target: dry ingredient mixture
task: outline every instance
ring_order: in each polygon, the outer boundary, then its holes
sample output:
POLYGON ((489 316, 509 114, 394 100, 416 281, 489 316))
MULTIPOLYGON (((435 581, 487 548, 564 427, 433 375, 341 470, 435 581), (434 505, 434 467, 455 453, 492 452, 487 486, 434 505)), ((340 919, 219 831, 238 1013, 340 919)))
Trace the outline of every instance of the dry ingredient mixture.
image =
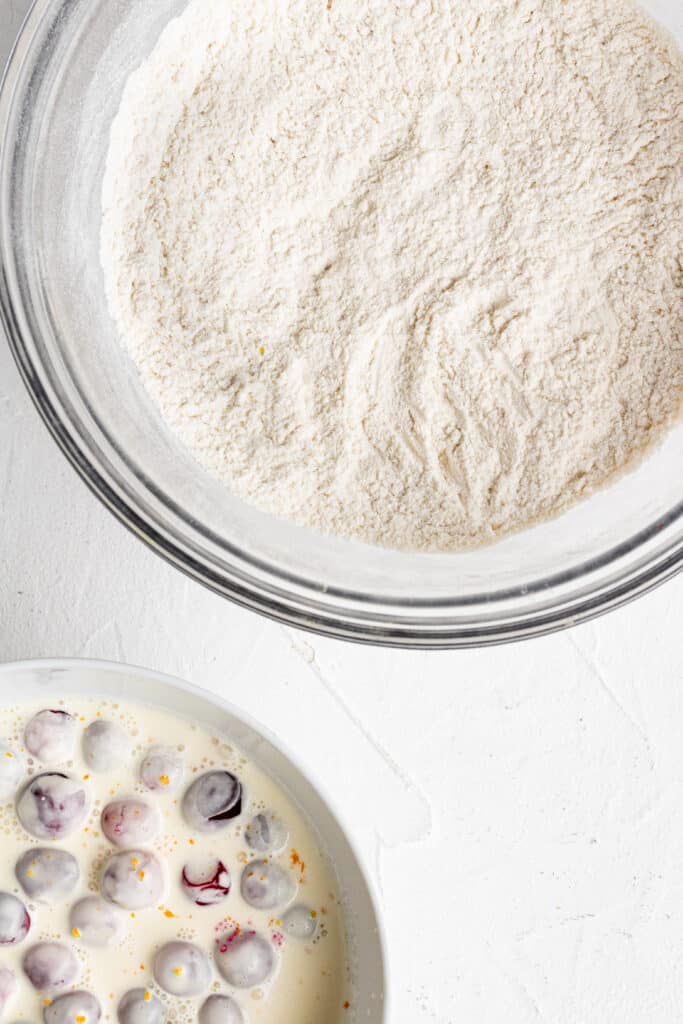
POLYGON ((334 871, 309 824, 281 787, 225 738, 157 708, 79 697, 50 705, 22 705, 0 709, 0 1020, 52 1024, 351 1024, 356 1018, 348 975, 344 922, 334 871))
POLYGON ((102 256, 111 308, 144 382, 171 427, 200 460, 237 494, 271 512, 334 534, 401 548, 449 550, 476 545, 556 513, 599 486, 645 451, 680 412, 683 389, 683 55, 630 0, 206 0, 191 0, 182 16, 168 26, 151 57, 129 80, 113 130, 104 189, 102 256))

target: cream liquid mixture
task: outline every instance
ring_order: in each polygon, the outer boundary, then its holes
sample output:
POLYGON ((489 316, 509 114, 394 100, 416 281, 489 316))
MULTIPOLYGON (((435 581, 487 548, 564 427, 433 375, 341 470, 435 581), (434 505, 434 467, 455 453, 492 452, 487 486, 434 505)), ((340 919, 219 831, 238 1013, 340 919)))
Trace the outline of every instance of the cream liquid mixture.
POLYGON ((124 1024, 325 1024, 353 1020, 343 915, 334 872, 310 824, 279 786, 224 738, 153 707, 77 698, 46 706, 16 706, 0 712, 0 827, 3 854, 0 865, 0 1019, 51 1024, 94 1024, 99 1020, 124 1024))

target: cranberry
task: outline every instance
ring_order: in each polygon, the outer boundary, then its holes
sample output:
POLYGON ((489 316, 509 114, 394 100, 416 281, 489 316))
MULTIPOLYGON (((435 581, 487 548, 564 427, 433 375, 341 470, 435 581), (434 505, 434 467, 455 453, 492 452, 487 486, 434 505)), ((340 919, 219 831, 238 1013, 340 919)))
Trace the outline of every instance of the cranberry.
POLYGON ((55 903, 67 898, 78 883, 80 873, 77 860, 71 853, 63 850, 40 847, 28 849, 18 860, 15 869, 16 878, 28 896, 43 903, 55 903))
POLYGON ((23 826, 32 835, 40 839, 61 838, 70 834, 83 822, 87 814, 89 803, 86 789, 80 782, 62 772, 47 772, 37 776, 29 782, 20 795, 16 807, 18 816, 23 826))
POLYGON ((101 825, 104 835, 114 844, 118 846, 130 847, 149 843, 160 831, 161 823, 158 811, 140 798, 131 797, 117 800, 106 805, 101 816, 101 825))
POLYGON ((78 960, 73 952, 68 946, 54 942, 42 942, 35 945, 28 950, 24 957, 22 965, 24 972, 35 989, 41 992, 52 992, 72 985, 78 978, 80 971, 80 966, 78 960))
POLYGON ((290 903, 296 894, 297 884, 291 873, 277 864, 266 860, 253 860, 243 870, 241 882, 241 895, 250 906, 263 910, 269 910, 284 906, 290 903))
POLYGON ((23 902, 14 895, 4 892, 0 892, 0 946, 15 945, 23 941, 26 937, 30 929, 31 921, 29 914, 23 902))
POLYGON ((129 736, 119 724, 108 720, 96 719, 85 730, 82 743, 84 757, 89 767, 94 771, 100 773, 110 772, 126 762, 130 755, 131 741, 129 736))
POLYGON ((245 1017, 240 1007, 232 997, 220 994, 215 994, 208 997, 199 1010, 198 1019, 198 1024, 245 1024, 245 1017))
POLYGON ((145 988, 136 988, 126 992, 118 1004, 117 1013, 119 1024, 165 1024, 166 1014, 162 1002, 154 995, 145 988))
POLYGON ((39 712, 27 724, 24 734, 25 745, 29 752, 45 763, 61 763, 71 759, 75 742, 77 725, 75 718, 66 711, 47 709, 39 712))
POLYGON ((163 895, 164 885, 163 869, 159 860, 152 852, 133 849, 113 855, 106 864, 102 875, 101 886, 102 895, 111 902, 128 910, 142 909, 157 904, 163 895))
POLYGON ((252 988, 265 982, 274 972, 276 965, 276 956, 274 948, 268 940, 254 931, 243 933, 236 931, 218 941, 214 956, 217 968, 226 981, 235 988, 252 988))
POLYGON ((221 770, 206 773, 195 780, 188 788, 183 799, 183 813, 189 825, 202 831, 213 831, 223 829, 230 826, 232 820, 242 813, 243 793, 240 781, 228 771, 221 770))
POLYGON ((155 979, 162 989, 175 996, 186 997, 197 995, 208 988, 211 981, 211 972, 208 957, 199 947, 189 942, 177 940, 168 943, 161 947, 155 956, 153 970, 155 979))
POLYGON ((58 997, 48 1006, 44 1009, 43 1013, 45 1024, 72 1024, 76 1021, 80 1024, 97 1024, 101 1020, 102 1012, 99 1001, 90 993, 85 991, 68 992, 58 997))
POLYGON ((204 860, 198 860, 185 865, 182 872, 182 885, 187 895, 199 906, 211 906, 220 903, 229 895, 231 887, 231 876, 229 871, 219 859, 209 857, 204 860))

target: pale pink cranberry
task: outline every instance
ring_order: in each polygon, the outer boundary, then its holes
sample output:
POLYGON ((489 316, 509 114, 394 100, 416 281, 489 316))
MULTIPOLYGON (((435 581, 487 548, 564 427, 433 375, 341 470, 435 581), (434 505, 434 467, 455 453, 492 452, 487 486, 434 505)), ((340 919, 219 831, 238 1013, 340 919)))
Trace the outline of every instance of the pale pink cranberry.
POLYGON ((71 985, 76 982, 80 973, 80 967, 79 962, 73 951, 66 945, 55 942, 42 942, 31 947, 24 956, 22 965, 24 972, 35 989, 41 992, 53 992, 71 985))
POLYGON ((75 718, 67 712, 62 710, 47 709, 39 712, 30 720, 25 729, 24 739, 27 750, 44 763, 62 763, 72 758, 76 738, 77 724, 75 718))
POLYGON ((158 811, 140 798, 130 797, 116 800, 106 805, 101 816, 101 825, 104 835, 116 846, 131 847, 151 842, 160 831, 161 823, 158 811))
POLYGON ((117 1013, 119 1024, 165 1024, 166 1018, 166 1011, 161 1001, 155 995, 144 988, 136 988, 126 992, 118 1004, 117 1013))
POLYGON ((0 800, 5 801, 13 796, 23 777, 25 768, 22 758, 16 751, 4 743, 0 741, 0 800))
POLYGON ((67 898, 76 886, 79 880, 80 873, 77 860, 70 852, 56 848, 39 847, 26 850, 20 857, 15 866, 15 876, 29 898, 48 904, 59 902, 67 898))
POLYGON ((239 1005, 232 997, 221 994, 215 994, 208 997, 199 1010, 198 1019, 198 1024, 245 1024, 245 1017, 239 1005))
POLYGON ((41 839, 55 839, 62 838, 72 833, 85 819, 88 813, 89 803, 87 791, 81 782, 62 772, 46 772, 37 776, 28 783, 19 796, 16 807, 18 817, 25 829, 32 835, 41 839))
POLYGON ((244 832, 246 841, 250 848, 259 853, 264 854, 276 855, 282 852, 288 843, 289 837, 288 829, 282 820, 274 811, 264 811, 255 815, 246 827, 244 832))
POLYGON ((306 906, 300 904, 292 907, 282 916, 282 930, 290 937, 303 941, 309 941, 314 938, 318 927, 318 921, 316 913, 306 906))
POLYGON ((122 935, 124 929, 124 925, 121 912, 99 896, 86 896, 74 904, 70 911, 69 924, 73 937, 89 945, 97 947, 105 947, 122 935))
POLYGON ((158 903, 162 897, 164 889, 164 878, 162 866, 157 857, 151 852, 137 849, 131 849, 113 855, 106 864, 101 878, 101 891, 105 899, 127 910, 137 910, 152 906, 158 903))
POLYGON ((48 1006, 44 1009, 43 1014, 45 1024, 86 1024, 97 1024, 101 1020, 102 1014, 100 1003, 91 993, 84 991, 68 992, 58 997, 48 1006))
POLYGON ((12 1000, 17 990, 17 980, 13 972, 4 966, 0 965, 0 1014, 6 1009, 12 1000))
POLYGON ((97 719, 88 725, 84 733, 82 742, 83 754, 87 764, 94 772, 103 773, 112 771, 126 763, 130 755, 131 745, 131 740, 127 732, 118 723, 103 719, 97 719))
POLYGON ((249 905, 262 910, 268 910, 286 906, 292 901, 296 894, 297 884, 292 874, 278 864, 265 860, 254 860, 244 867, 241 882, 241 895, 249 905))
POLYGON ((184 998, 197 995, 206 990, 211 983, 211 971, 207 955, 197 946, 189 942, 177 940, 163 945, 155 956, 153 968, 154 977, 160 987, 170 994, 184 998))
POLYGON ((253 931, 244 933, 235 931, 219 940, 214 953, 214 957, 217 968, 225 980, 234 987, 241 989, 251 988, 262 984, 274 973, 277 962, 275 950, 270 942, 263 936, 253 931))
POLYGON ((140 779, 144 786, 151 791, 173 792, 177 789, 183 779, 183 761, 178 752, 169 747, 161 745, 156 745, 149 748, 142 759, 140 766, 140 779))
POLYGON ((20 944, 26 937, 31 925, 31 920, 28 912, 23 902, 14 895, 4 892, 0 892, 0 946, 20 944))

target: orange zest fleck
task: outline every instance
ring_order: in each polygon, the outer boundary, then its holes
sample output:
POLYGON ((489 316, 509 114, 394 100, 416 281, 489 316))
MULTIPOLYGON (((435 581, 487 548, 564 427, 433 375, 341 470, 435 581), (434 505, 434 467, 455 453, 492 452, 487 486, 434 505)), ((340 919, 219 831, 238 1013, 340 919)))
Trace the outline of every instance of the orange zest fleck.
POLYGON ((303 874, 305 870, 305 862, 301 858, 297 850, 292 848, 290 855, 290 859, 292 868, 298 867, 301 874, 303 874))

